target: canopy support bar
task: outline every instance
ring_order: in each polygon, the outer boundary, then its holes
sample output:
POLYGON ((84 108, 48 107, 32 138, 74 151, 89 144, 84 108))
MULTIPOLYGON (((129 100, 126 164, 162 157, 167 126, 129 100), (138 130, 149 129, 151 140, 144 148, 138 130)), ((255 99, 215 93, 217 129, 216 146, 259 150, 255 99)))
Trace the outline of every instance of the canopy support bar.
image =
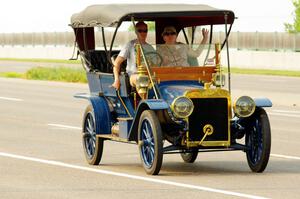
POLYGON ((231 95, 231 76, 230 65, 229 54, 228 39, 228 35, 232 26, 232 23, 228 32, 227 31, 228 13, 225 12, 224 18, 225 22, 225 28, 226 40, 225 38, 226 46, 227 57, 228 73, 228 86, 229 92, 231 95))
POLYGON ((108 55, 108 58, 109 56, 108 60, 112 67, 113 67, 113 64, 111 58, 111 54, 115 38, 116 38, 116 35, 118 31, 118 27, 119 29, 120 24, 118 24, 114 32, 111 43, 108 55))
POLYGON ((108 54, 106 42, 105 38, 104 27, 101 27, 102 32, 102 36, 103 42, 105 53, 107 55, 107 59, 109 59, 108 56, 108 54))

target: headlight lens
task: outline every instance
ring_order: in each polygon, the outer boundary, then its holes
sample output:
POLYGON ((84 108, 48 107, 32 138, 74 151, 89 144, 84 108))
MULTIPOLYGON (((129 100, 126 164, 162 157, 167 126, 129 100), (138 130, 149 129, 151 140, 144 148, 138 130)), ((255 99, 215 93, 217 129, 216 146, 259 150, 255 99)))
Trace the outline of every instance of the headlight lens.
POLYGON ((252 115, 254 113, 255 109, 256 106, 254 101, 251 97, 245 96, 240 96, 236 101, 234 105, 234 110, 235 114, 239 117, 248 117, 252 115))
POLYGON ((149 77, 146 75, 138 75, 136 82, 136 87, 141 88, 141 87, 144 88, 149 86, 149 77))
POLYGON ((193 111, 194 107, 193 102, 189 98, 181 96, 181 97, 176 98, 172 103, 171 105, 171 109, 172 109, 175 116, 175 117, 180 118, 185 118, 189 116, 190 116, 193 111))

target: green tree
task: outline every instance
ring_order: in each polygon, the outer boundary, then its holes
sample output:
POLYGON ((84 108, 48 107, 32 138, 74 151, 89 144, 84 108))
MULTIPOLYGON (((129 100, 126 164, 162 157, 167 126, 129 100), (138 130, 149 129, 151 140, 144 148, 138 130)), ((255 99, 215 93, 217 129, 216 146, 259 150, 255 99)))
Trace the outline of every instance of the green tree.
POLYGON ((292 24, 286 23, 284 24, 285 26, 286 31, 290 33, 296 33, 300 32, 300 0, 292 0, 292 2, 295 8, 293 15, 294 15, 294 23, 292 24))

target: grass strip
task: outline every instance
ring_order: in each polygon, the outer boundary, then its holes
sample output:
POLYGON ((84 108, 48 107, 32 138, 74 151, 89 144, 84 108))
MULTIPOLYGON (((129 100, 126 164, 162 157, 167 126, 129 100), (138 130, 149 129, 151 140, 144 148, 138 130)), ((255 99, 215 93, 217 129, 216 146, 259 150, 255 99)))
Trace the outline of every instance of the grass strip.
MULTIPOLYGON (((279 70, 261 69, 253 69, 235 68, 231 68, 231 73, 241 74, 264 75, 282 76, 296 77, 300 77, 300 71, 293 71, 279 70)), ((227 68, 223 68, 225 73, 226 71, 227 73, 227 68)))
POLYGON ((55 59, 46 59, 30 58, 31 59, 23 58, 0 58, 0 62, 1 60, 4 61, 8 61, 25 62, 29 62, 46 63, 55 63, 72 64, 79 64, 82 62, 79 60, 71 60, 55 59))
POLYGON ((86 75, 85 71, 82 69, 77 69, 65 67, 36 67, 29 70, 25 73, 25 79, 34 80, 45 80, 54 81, 71 82, 87 83, 86 75))
POLYGON ((31 80, 42 80, 55 81, 81 83, 85 83, 87 82, 86 73, 83 68, 58 67, 35 67, 31 69, 30 69, 25 73, 8 72, 4 72, 0 73, 0 77, 13 78, 21 78, 31 80))
MULTIPOLYGON (((36 67, 29 70, 25 73, 7 72, 0 73, 0 77, 17 78, 21 78, 31 80, 44 80, 53 81, 72 82, 85 83, 87 82, 86 73, 83 68, 58 67, 36 67)), ((294 77, 300 77, 300 71, 289 71, 279 70, 251 69, 231 68, 232 73, 242 74, 265 75, 287 76, 294 77)), ((228 72, 226 68, 223 68, 224 72, 228 72)))
POLYGON ((26 74, 22 73, 10 72, 2 72, 4 73, 0 73, 0 77, 13 78, 24 78, 24 75, 26 74))

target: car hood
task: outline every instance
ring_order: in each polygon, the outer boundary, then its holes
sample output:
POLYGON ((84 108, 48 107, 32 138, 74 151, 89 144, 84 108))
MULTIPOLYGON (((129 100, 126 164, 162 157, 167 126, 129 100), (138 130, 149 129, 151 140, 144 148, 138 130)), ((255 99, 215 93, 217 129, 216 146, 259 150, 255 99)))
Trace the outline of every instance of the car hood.
POLYGON ((169 81, 167 82, 163 82, 158 85, 159 90, 163 99, 169 104, 171 104, 176 97, 181 96, 187 91, 197 89, 203 89, 203 85, 199 83, 196 81, 169 81))

